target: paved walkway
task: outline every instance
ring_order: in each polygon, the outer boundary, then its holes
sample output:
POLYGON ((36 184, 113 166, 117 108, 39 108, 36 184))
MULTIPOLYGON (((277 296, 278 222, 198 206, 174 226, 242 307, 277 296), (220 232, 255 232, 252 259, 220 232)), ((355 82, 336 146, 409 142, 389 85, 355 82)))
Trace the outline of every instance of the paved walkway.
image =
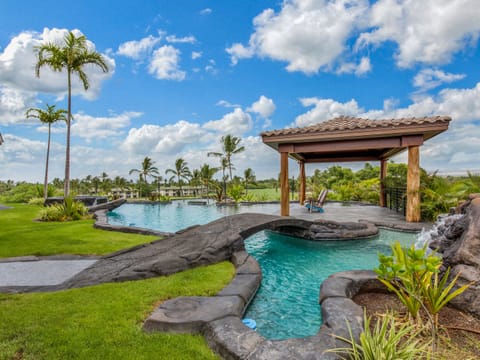
POLYGON ((12 261, 0 263, 0 287, 17 286, 44 286, 57 285, 62 283, 93 264, 98 260, 49 260, 27 261, 12 261))

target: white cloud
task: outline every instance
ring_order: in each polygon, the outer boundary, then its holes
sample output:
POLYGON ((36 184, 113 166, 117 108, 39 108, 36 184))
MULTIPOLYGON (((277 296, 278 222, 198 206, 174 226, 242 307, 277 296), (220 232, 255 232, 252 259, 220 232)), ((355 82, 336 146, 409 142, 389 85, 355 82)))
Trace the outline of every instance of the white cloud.
POLYGON ((152 125, 144 125, 139 128, 132 128, 129 132, 124 144, 129 151, 135 154, 142 154, 159 153, 171 155, 179 153, 186 147, 191 144, 197 144, 208 140, 207 132, 201 128, 199 124, 188 122, 183 120, 173 124, 164 126, 152 125))
POLYGON ((259 99, 250 106, 247 110, 247 111, 256 113, 260 115, 261 117, 266 118, 270 117, 274 112, 276 108, 275 104, 274 104, 273 100, 268 98, 263 95, 261 95, 259 99))
POLYGON ((226 49, 226 51, 230 56, 232 65, 236 65, 240 59, 244 59, 253 57, 255 55, 255 51, 252 47, 248 47, 248 48, 241 44, 237 43, 235 44, 234 44, 230 47, 226 49))
POLYGON ((208 15, 212 13, 212 9, 210 8, 205 8, 200 11, 200 15, 208 15))
POLYGON ((224 100, 219 100, 216 104, 216 106, 220 106, 228 108, 239 108, 242 106, 238 104, 233 104, 228 101, 224 100))
POLYGON ((208 73, 215 74, 218 72, 215 66, 216 64, 215 60, 211 59, 207 62, 209 63, 206 65, 204 70, 208 73))
POLYGON ((160 42, 162 36, 155 37, 150 35, 138 41, 132 40, 121 44, 117 50, 117 54, 125 56, 133 59, 138 60, 150 54, 155 46, 160 42))
POLYGON ((353 73, 358 76, 364 75, 365 74, 371 71, 372 68, 369 57, 361 57, 360 61, 358 64, 351 62, 344 63, 340 65, 339 66, 336 72, 339 74, 346 73, 353 73))
POLYGON ((125 112, 119 115, 114 115, 107 117, 95 117, 80 113, 74 115, 74 121, 72 125, 72 135, 86 139, 88 143, 93 139, 104 139, 113 137, 117 137, 125 133, 125 128, 129 126, 131 122, 131 119, 142 116, 142 112, 125 112))
POLYGON ((0 86, 0 124, 4 125, 17 123, 23 121, 27 122, 25 116, 25 112, 28 108, 36 106, 36 98, 35 93, 12 89, 0 86))
POLYGON ((158 79, 172 80, 181 81, 185 79, 186 75, 185 71, 180 70, 179 66, 180 56, 180 51, 172 46, 170 45, 165 45, 154 51, 151 62, 149 66, 149 73, 154 75, 158 79))
POLYGON ((437 87, 445 83, 449 83, 463 79, 467 75, 461 74, 445 73, 444 71, 437 69, 422 69, 413 79, 413 85, 419 89, 419 91, 426 91, 437 87))
POLYGON ((302 127, 329 120, 336 117, 344 115, 347 116, 356 116, 364 111, 363 109, 359 107, 357 102, 353 99, 345 103, 341 103, 331 99, 324 99, 313 97, 309 98, 305 98, 299 99, 303 106, 308 107, 315 106, 305 113, 296 117, 295 122, 295 126, 302 127))
POLYGON ((240 108, 235 108, 234 111, 225 115, 219 120, 213 120, 206 122, 203 126, 204 129, 213 130, 226 134, 229 133, 237 136, 245 133, 252 129, 253 123, 251 116, 240 108))
POLYGON ((356 46, 358 48, 370 44, 377 45, 391 40, 398 44, 398 50, 396 55, 397 63, 400 67, 411 67, 417 62, 428 64, 441 64, 448 63, 453 55, 469 46, 476 44, 480 31, 480 7, 477 0, 424 0, 420 1, 412 0, 378 0, 372 7, 366 22, 372 30, 365 32, 359 36, 356 46))
POLYGON ((202 57, 202 52, 200 52, 192 51, 191 56, 192 59, 194 60, 202 57))
MULTIPOLYGON (((67 89, 66 72, 54 72, 47 67, 42 67, 40 71, 40 78, 35 77, 35 65, 37 61, 35 47, 48 43, 63 44, 64 36, 68 33, 68 29, 51 29, 45 28, 42 33, 28 31, 20 33, 12 38, 9 43, 0 54, 0 83, 15 90, 50 93, 54 94, 60 99, 66 95, 67 89)), ((102 54, 109 68, 109 73, 103 73, 99 67, 86 65, 84 69, 89 80, 89 89, 85 91, 77 75, 73 75, 72 90, 73 95, 80 95, 87 99, 95 99, 99 94, 103 81, 111 77, 115 71, 115 63, 113 59, 104 54, 102 54)), ((95 50, 95 44, 87 39, 87 47, 91 50, 95 50)), ((76 36, 83 34, 78 30, 72 30, 76 36)))
POLYGON ((255 55, 287 62, 287 71, 300 71, 308 74, 317 73, 320 69, 327 70, 332 69, 335 63, 347 50, 347 41, 368 9, 368 1, 364 0, 347 1, 343 0, 326 1, 322 0, 288 0, 283 2, 281 10, 277 13, 271 9, 266 9, 253 20, 255 31, 250 38, 248 46, 240 44, 234 44, 226 50, 231 56, 232 64, 236 64, 239 59, 251 57, 255 55))
POLYGON ((180 38, 175 35, 169 35, 166 37, 166 41, 170 43, 188 43, 192 44, 196 42, 196 38, 193 36, 180 37, 180 38))

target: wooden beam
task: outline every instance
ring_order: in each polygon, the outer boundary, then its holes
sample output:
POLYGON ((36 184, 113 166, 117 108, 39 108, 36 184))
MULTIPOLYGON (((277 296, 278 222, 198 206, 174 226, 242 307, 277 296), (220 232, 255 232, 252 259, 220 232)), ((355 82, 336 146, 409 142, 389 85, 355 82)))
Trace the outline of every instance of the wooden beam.
POLYGON ((409 222, 420 222, 420 165, 419 146, 409 146, 408 149, 408 159, 407 182, 407 198, 406 221, 409 222))
POLYGON ((315 157, 307 158, 305 159, 305 163, 316 163, 339 162, 346 162, 367 161, 378 161, 380 157, 376 156, 350 156, 344 157, 340 156, 336 153, 335 156, 315 157))
POLYGON ((305 200, 306 186, 305 166, 305 162, 301 161, 299 163, 299 202, 301 206, 303 205, 305 200))
POLYGON ((380 159, 380 200, 379 198, 380 207, 386 207, 386 186, 385 181, 387 173, 387 161, 386 159, 382 159, 381 161, 380 159))
POLYGON ((288 162, 288 152, 280 152, 281 157, 280 162, 281 162, 280 167, 280 177, 281 199, 281 216, 289 216, 289 185, 288 162))
POLYGON ((400 137, 388 137, 390 138, 367 139, 345 140, 322 142, 279 144, 279 151, 285 151, 299 153, 316 153, 331 152, 348 151, 361 150, 391 148, 402 147, 400 137))
POLYGON ((406 136, 402 136, 401 141, 401 145, 406 147, 411 146, 417 145, 418 146, 423 145, 424 140, 423 135, 408 135, 406 136))

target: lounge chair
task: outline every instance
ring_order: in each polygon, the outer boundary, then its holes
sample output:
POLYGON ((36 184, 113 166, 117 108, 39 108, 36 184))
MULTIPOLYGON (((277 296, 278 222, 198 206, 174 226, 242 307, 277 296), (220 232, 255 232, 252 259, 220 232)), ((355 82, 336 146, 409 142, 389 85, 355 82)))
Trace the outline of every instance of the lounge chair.
POLYGON ((314 211, 322 213, 324 212, 323 208, 326 198, 328 194, 328 190, 327 189, 323 189, 320 193, 318 198, 317 201, 312 200, 314 199, 308 200, 306 201, 304 205, 309 211, 310 212, 314 211))

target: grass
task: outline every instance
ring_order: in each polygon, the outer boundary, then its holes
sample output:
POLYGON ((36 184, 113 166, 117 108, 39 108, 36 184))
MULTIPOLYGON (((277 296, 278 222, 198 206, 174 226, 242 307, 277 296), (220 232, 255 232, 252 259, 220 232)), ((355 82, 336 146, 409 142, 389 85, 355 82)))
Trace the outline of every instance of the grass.
POLYGON ((276 201, 280 200, 280 189, 276 190, 272 188, 269 188, 265 189, 250 189, 248 190, 248 194, 252 194, 253 196, 254 201, 276 201))
POLYGON ((141 328, 144 320, 157 304, 164 300, 178 296, 213 295, 226 285, 234 275, 234 267, 229 261, 185 271, 169 276, 140 281, 108 284, 59 292, 15 295, 0 294, 0 359, 170 359, 217 359, 215 355, 209 348, 201 335, 193 335, 158 333, 148 334, 143 332, 141 328))
POLYGON ((13 204, 11 209, 0 210, 0 257, 9 257, 31 255, 77 254, 82 255, 101 255, 143 243, 152 241, 158 237, 106 231, 93 228, 94 220, 83 220, 71 222, 41 222, 35 221, 42 207, 23 204, 13 204))

